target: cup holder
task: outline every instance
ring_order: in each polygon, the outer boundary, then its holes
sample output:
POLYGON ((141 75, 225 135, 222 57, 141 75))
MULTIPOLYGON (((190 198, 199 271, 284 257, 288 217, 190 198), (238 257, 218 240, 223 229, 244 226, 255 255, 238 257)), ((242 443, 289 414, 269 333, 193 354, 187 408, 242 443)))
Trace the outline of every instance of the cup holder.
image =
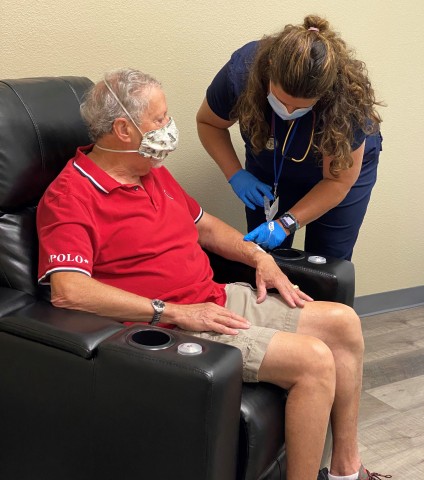
POLYGON ((127 340, 129 344, 138 348, 149 350, 160 350, 168 348, 174 344, 175 340, 172 334, 163 331, 158 329, 145 329, 128 334, 127 340))
POLYGON ((295 249, 277 248, 270 252, 272 256, 276 258, 277 259, 288 261, 292 261, 301 260, 305 258, 305 255, 303 251, 295 249))

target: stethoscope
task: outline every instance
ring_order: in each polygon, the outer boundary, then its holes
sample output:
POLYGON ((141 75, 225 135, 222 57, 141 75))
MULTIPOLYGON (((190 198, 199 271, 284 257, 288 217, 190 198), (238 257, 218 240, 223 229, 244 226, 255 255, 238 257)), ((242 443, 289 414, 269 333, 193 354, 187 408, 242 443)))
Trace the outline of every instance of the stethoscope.
MULTIPOLYGON (((271 127, 272 133, 272 137, 267 141, 266 148, 271 149, 269 148, 272 144, 274 155, 273 159, 274 175, 274 190, 273 194, 275 200, 277 197, 277 188, 279 180, 281 176, 285 158, 295 135, 299 124, 299 118, 292 121, 286 134, 281 153, 281 161, 277 172, 277 144, 275 132, 275 113, 273 110, 272 115, 272 122, 271 127)), ((296 159, 290 156, 289 158, 296 163, 300 163, 304 161, 310 150, 312 144, 315 126, 316 113, 312 110, 313 120, 312 128, 308 146, 304 155, 301 159, 296 159)))

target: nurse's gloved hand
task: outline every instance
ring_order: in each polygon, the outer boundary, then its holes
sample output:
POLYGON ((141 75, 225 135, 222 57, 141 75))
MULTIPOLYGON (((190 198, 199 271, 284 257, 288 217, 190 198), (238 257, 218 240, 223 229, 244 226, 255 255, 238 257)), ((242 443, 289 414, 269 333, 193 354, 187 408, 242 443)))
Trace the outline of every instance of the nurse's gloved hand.
POLYGON ((236 194, 245 204, 245 205, 254 210, 257 209, 255 205, 263 207, 264 205, 264 201, 263 197, 266 196, 271 200, 273 200, 273 196, 271 192, 271 186, 268 185, 258 180, 255 176, 243 169, 241 169, 234 174, 228 181, 236 194))
POLYGON ((287 236, 283 228, 277 222, 271 221, 262 224, 244 236, 244 241, 251 241, 256 243, 266 249, 271 250, 281 245, 287 236))

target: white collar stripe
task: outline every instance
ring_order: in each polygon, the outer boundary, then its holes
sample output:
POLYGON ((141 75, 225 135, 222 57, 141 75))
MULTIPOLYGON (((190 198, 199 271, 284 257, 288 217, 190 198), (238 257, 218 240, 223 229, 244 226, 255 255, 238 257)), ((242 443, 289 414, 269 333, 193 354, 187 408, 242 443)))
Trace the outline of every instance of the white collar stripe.
POLYGON ((73 164, 76 169, 79 170, 80 173, 91 181, 95 187, 107 194, 110 192, 108 191, 103 187, 90 175, 85 171, 78 165, 77 165, 75 161, 74 160, 73 164))

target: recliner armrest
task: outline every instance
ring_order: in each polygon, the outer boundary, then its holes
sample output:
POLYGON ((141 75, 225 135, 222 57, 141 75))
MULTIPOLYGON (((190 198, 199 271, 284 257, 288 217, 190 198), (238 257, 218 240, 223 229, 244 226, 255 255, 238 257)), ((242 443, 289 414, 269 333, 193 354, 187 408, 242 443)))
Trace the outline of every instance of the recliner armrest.
POLYGON ((2 373, 0 403, 2 433, 0 445, 5 461, 0 466, 0 476, 22 478, 38 477, 48 480, 62 478, 64 464, 69 478, 85 478, 89 471, 91 479, 114 480, 118 478, 181 478, 197 480, 207 472, 209 480, 234 480, 236 470, 242 376, 241 352, 234 347, 188 336, 180 332, 139 325, 126 329, 112 320, 76 312, 70 312, 41 304, 19 316, 0 319, 0 363, 14 366, 2 373), (174 340, 163 349, 155 349, 155 342, 147 342, 151 348, 144 348, 132 340, 132 335, 150 329, 174 340), (178 345, 194 341, 202 346, 202 354, 185 356, 178 353, 178 345), (112 335, 112 327, 119 329, 112 335))
POLYGON ((206 476, 211 480, 231 480, 235 479, 242 381, 242 360, 240 350, 227 345, 189 336, 179 331, 139 325, 118 333, 101 344, 98 349, 96 359, 95 422, 94 427, 97 437, 102 440, 94 445, 94 464, 101 464, 104 458, 108 458, 109 471, 102 479, 111 480, 118 478, 183 478, 189 480, 197 480, 206 476), (202 352, 197 355, 180 355, 177 347, 186 342, 202 345, 202 352), (142 333, 153 333, 153 342, 146 348, 131 341, 134 335, 143 342, 142 333), (173 340, 162 349, 155 350, 155 334, 169 337, 173 340), (134 461, 128 462, 122 461, 122 450, 127 458, 141 458, 140 462, 134 461))
POLYGON ((30 340, 46 345, 55 347, 85 358, 91 358, 97 346, 107 338, 126 327, 112 319, 88 313, 57 308, 46 302, 40 301, 23 308, 12 315, 0 318, 0 330, 30 340))
POLYGON ((276 262, 293 283, 298 284, 302 289, 316 300, 323 300, 343 303, 353 307, 355 289, 355 272, 353 263, 346 260, 327 256, 324 263, 314 263, 309 260, 317 257, 314 254, 309 252, 293 249, 275 249, 271 253, 276 262))
MULTIPOLYGON (((291 282, 298 285, 305 292, 316 300, 339 302, 353 307, 355 289, 355 274, 353 262, 332 257, 326 257, 326 263, 322 264, 311 263, 308 259, 314 254, 294 249, 276 249, 270 252, 282 270, 289 278, 291 282)), ((207 251, 214 274, 214 280, 220 283, 229 283, 243 281, 255 286, 256 282, 254 269, 244 264, 226 259, 214 253, 207 251)))

